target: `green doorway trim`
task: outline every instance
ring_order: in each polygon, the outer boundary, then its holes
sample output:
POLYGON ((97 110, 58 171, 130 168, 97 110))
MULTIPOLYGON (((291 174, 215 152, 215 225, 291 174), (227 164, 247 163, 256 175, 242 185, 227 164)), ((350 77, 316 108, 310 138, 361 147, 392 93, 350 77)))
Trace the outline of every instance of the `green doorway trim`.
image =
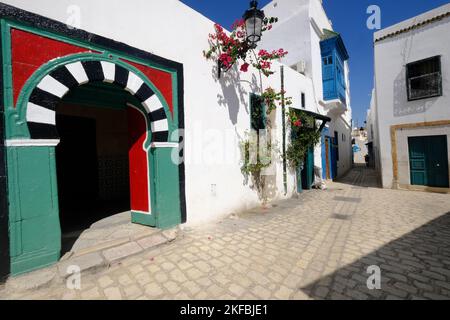
MULTIPOLYGON (((72 44, 96 51, 96 54, 81 54, 77 56, 78 61, 91 61, 96 59, 115 63, 141 76, 140 71, 122 60, 125 60, 167 72, 171 75, 173 99, 173 117, 167 117, 169 124, 169 141, 174 144, 169 148, 148 144, 149 154, 155 157, 155 175, 153 179, 160 192, 154 197, 156 202, 154 211, 161 215, 155 222, 162 228, 168 228, 186 221, 185 188, 184 163, 172 163, 172 154, 182 140, 179 134, 179 129, 184 129, 183 70, 182 64, 159 57, 149 53, 82 30, 72 30, 62 23, 0 3, 1 38, 3 62, 2 66, 3 76, 3 103, 5 107, 5 129, 7 137, 8 183, 9 216, 11 269, 15 275, 41 268, 54 263, 58 260, 60 247, 59 210, 56 184, 55 163, 55 148, 57 140, 38 140, 30 142, 28 129, 23 121, 26 113, 24 107, 33 85, 37 83, 39 77, 37 73, 26 84, 27 89, 22 91, 16 109, 14 107, 12 81, 11 28, 23 30, 37 35, 72 44), (43 200, 42 194, 49 195, 43 200)), ((44 65, 39 70, 43 75, 57 67, 56 63, 63 63, 65 58, 72 59, 75 55, 69 58, 65 57, 44 65)), ((160 92, 144 77, 144 81, 161 96, 160 92)), ((164 99, 161 99, 167 114, 168 106, 164 99)))
POLYGON ((175 139, 174 143, 178 141, 178 137, 174 137, 172 133, 177 130, 177 125, 174 119, 170 115, 169 106, 160 92, 156 87, 144 74, 134 67, 120 60, 120 58, 108 59, 106 57, 91 53, 77 54, 54 60, 41 66, 30 78, 23 87, 18 99, 16 108, 8 108, 7 117, 15 119, 15 124, 7 129, 7 139, 30 138, 30 134, 26 125, 27 123, 26 116, 27 106, 31 93, 42 80, 46 76, 59 67, 75 62, 96 61, 102 62, 100 61, 110 62, 116 65, 118 65, 139 76, 141 80, 153 90, 161 102, 166 113, 169 127, 169 139, 175 139))

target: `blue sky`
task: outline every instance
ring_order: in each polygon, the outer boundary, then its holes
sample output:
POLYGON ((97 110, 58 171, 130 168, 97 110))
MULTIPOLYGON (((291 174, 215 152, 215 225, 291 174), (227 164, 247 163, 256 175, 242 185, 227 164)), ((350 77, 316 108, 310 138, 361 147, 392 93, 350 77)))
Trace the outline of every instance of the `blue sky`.
MULTIPOLYGON (((366 26, 366 22, 369 16, 366 12, 369 5, 378 5, 381 9, 381 27, 384 28, 449 2, 449 0, 323 0, 325 9, 329 17, 333 22, 334 29, 342 34, 350 56, 350 75, 353 115, 354 123, 358 122, 359 126, 363 125, 370 102, 370 96, 373 85, 373 47, 372 42, 374 30, 369 30, 366 26)), ((185 3, 204 15, 228 28, 239 18, 248 7, 250 1, 242 0, 181 0, 185 3)), ((266 5, 270 0, 259 1, 261 7, 266 5)))

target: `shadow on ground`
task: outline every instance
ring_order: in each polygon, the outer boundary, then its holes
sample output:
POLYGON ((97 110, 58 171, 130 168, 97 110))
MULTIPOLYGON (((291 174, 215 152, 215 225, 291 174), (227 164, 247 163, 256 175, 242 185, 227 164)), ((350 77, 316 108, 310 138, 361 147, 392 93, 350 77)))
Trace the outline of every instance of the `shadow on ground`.
MULTIPOLYGON (((81 202, 77 205, 61 207, 60 212, 60 216, 62 236, 62 243, 61 256, 70 251, 71 250, 81 234, 90 228, 96 223, 123 212, 130 210, 130 204, 122 201, 98 201, 90 203, 81 202)), ((127 219, 131 222, 131 216, 127 219)))
POLYGON ((299 289, 314 299, 427 299, 450 300, 450 212, 440 217, 369 254, 351 264, 344 267, 329 275, 299 289), (367 272, 368 267, 374 265, 381 268, 381 290, 368 290, 367 281, 371 274, 367 272))

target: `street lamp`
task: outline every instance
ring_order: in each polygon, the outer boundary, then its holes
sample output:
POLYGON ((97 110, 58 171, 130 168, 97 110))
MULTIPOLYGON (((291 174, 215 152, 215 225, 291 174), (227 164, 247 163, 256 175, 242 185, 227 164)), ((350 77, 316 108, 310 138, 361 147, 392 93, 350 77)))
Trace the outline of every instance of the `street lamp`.
MULTIPOLYGON (((250 2, 250 9, 246 10, 243 16, 245 23, 246 33, 247 35, 246 40, 247 44, 250 49, 255 49, 257 46, 257 44, 261 39, 263 24, 265 17, 264 11, 258 9, 258 2, 254 0, 250 2)), ((218 78, 220 79, 223 67, 219 59, 218 64, 218 78)))
POLYGON ((264 11, 258 9, 258 1, 250 1, 250 9, 245 12, 243 16, 245 23, 247 36, 247 40, 249 47, 253 49, 256 48, 257 44, 261 39, 263 23, 265 16, 264 11))

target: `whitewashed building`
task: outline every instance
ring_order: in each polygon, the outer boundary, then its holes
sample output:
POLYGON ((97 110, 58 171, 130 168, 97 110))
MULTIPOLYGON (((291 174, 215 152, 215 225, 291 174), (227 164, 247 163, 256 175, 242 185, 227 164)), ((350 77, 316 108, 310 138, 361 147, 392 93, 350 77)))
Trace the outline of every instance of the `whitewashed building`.
POLYGON ((332 120, 326 127, 322 145, 318 145, 314 154, 315 166, 323 168, 323 178, 336 178, 346 174, 352 166, 353 160, 353 155, 351 139, 352 125, 352 117, 348 55, 341 36, 333 30, 333 26, 324 9, 321 0, 274 0, 264 7, 265 15, 278 17, 279 21, 263 40, 261 46, 273 49, 281 46, 290 53, 282 62, 312 80, 312 91, 306 91, 299 87, 294 95, 299 96, 304 95, 304 108, 308 110, 329 116, 332 120), (333 144, 336 154, 334 168, 327 168, 327 162, 325 158, 331 157, 331 152, 327 157, 325 143, 333 144))
POLYGON ((449 173, 450 145, 450 46, 447 40, 450 29, 450 3, 375 33, 374 37, 375 63, 375 87, 371 109, 368 115, 368 124, 374 132, 370 137, 380 156, 374 155, 381 172, 383 187, 449 192, 450 177, 449 173))
POLYGON ((367 140, 367 154, 369 157, 369 166, 376 169, 379 173, 381 168, 380 160, 380 156, 379 135, 377 117, 377 107, 376 100, 375 91, 373 89, 370 104, 370 106, 367 112, 366 124, 367 140))
MULTIPOLYGON (((0 175, 2 198, 0 221, 2 268, 15 275, 55 263, 61 257, 61 242, 67 206, 61 200, 63 196, 82 205, 84 211, 96 211, 86 199, 98 193, 108 201, 123 195, 131 206, 132 222, 165 229, 181 224, 197 224, 261 205, 261 194, 243 175, 241 145, 251 127, 251 97, 269 86, 281 92, 282 71, 286 96, 292 96, 292 107, 312 112, 320 119, 329 114, 333 118, 322 146, 318 146, 314 157, 316 166, 331 165, 334 153, 337 167, 324 170, 325 178, 346 173, 351 164, 349 88, 347 54, 341 38, 333 31, 319 0, 303 2, 298 9, 308 8, 307 12, 291 20, 301 24, 300 33, 296 34, 299 44, 310 43, 309 51, 301 52, 290 47, 291 40, 272 44, 291 51, 292 59, 272 66, 275 74, 259 83, 260 74, 251 67, 246 74, 235 68, 217 77, 216 63, 206 60, 202 52, 209 47, 208 36, 214 29, 214 22, 177 0, 135 0, 131 2, 119 0, 5 0, 0 6, 2 57, 2 72, 6 80, 1 102, 4 125, 0 127, 5 138, 0 147, 4 175, 0 175), (328 68, 328 98, 324 98, 323 63, 328 68), (70 179, 85 179, 84 184, 70 183, 70 179), (321 42, 329 52, 322 59, 321 42), (93 172, 79 169, 85 165, 93 172)), ((268 177, 267 201, 290 198, 298 191, 295 169, 284 169, 282 158, 273 156, 273 170, 268 177)), ((283 113, 279 107, 270 117, 279 147, 283 138, 283 113)), ((267 15, 280 15, 279 30, 285 27, 286 16, 268 6, 267 15)), ((260 46, 270 45, 280 32, 275 28, 260 46)), ((293 1, 279 1, 280 7, 291 6, 293 1)))

